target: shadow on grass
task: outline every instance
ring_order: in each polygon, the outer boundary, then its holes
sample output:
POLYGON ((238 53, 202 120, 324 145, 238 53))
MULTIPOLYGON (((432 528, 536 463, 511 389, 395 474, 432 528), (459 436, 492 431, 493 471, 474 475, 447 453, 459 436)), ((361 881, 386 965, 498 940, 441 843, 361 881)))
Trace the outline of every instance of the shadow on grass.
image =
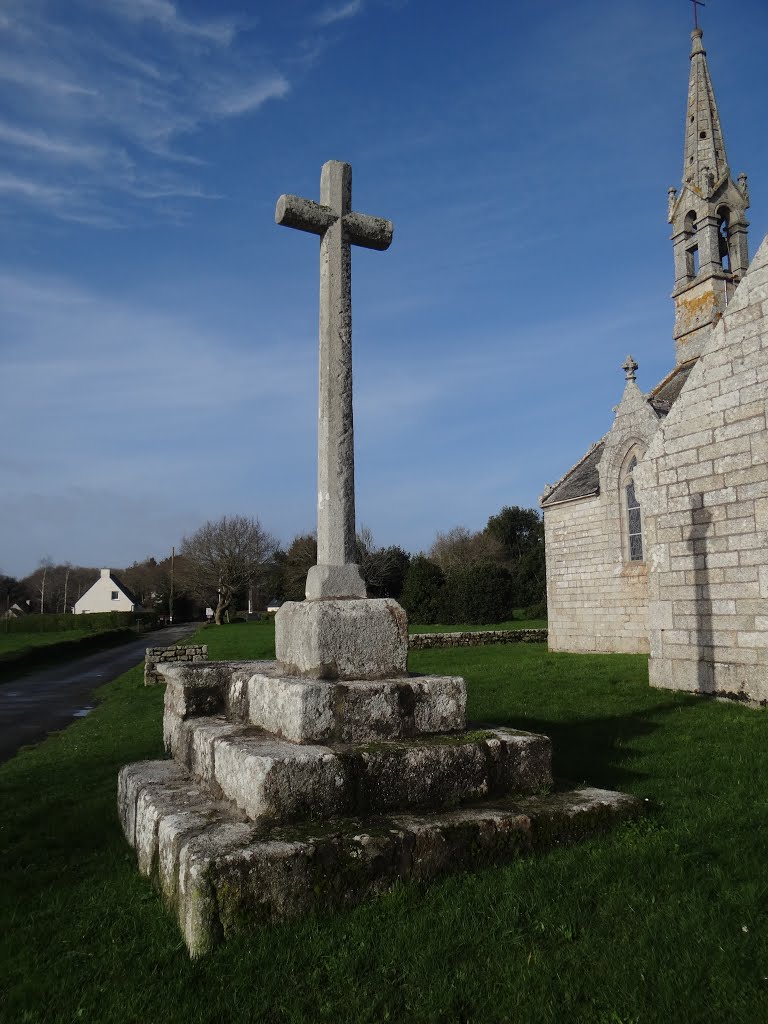
MULTIPOLYGON (((635 742, 662 729, 664 719, 698 703, 694 697, 678 698, 627 714, 584 718, 562 721, 515 714, 514 728, 547 735, 553 742, 553 773, 556 778, 611 789, 637 789, 637 783, 648 777, 647 773, 630 766, 641 754, 635 742)), ((511 724, 509 720, 501 721, 501 716, 495 716, 492 722, 486 718, 483 723, 485 727, 511 724)))

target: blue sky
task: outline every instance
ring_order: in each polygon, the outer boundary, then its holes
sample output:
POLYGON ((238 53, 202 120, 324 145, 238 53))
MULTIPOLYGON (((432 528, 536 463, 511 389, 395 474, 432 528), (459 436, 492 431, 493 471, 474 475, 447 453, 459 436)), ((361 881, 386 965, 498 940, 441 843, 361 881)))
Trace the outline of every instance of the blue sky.
MULTIPOLYGON (((672 366, 672 260, 666 220, 667 186, 680 183, 692 8, 686 0, 439 3, 435 0, 268 0, 248 4, 231 0, 0 0, 0 337, 4 439, 0 452, 0 571, 25 575, 43 558, 117 567, 152 554, 162 556, 206 519, 236 513, 256 516, 283 541, 314 527, 318 256, 316 238, 274 226, 274 202, 282 191, 318 198, 320 166, 328 158, 354 164, 354 208, 394 220, 395 238, 388 252, 353 251, 357 513, 379 542, 419 550, 455 524, 478 530, 503 504, 531 505, 608 427, 623 386, 621 364, 629 350, 640 364, 638 384, 649 390, 672 366)), ((763 0, 710 0, 701 18, 732 171, 750 174, 752 253, 768 230, 768 78, 765 67, 768 9, 763 0)))

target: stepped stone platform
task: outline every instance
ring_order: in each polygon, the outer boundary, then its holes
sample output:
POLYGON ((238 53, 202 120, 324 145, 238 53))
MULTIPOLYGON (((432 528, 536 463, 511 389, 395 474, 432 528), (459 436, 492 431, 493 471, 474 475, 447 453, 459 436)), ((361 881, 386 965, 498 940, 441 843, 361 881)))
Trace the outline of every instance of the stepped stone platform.
POLYGON ((157 662, 156 671, 166 684, 163 738, 173 760, 128 765, 118 776, 119 817, 144 873, 153 877, 178 918, 191 955, 199 955, 230 935, 298 914, 356 903, 405 879, 426 880, 447 872, 491 864, 586 835, 639 812, 640 802, 620 794, 588 789, 558 792, 553 782, 549 739, 509 729, 466 730, 466 690, 463 678, 407 675, 408 635, 406 612, 391 598, 370 598, 356 558, 352 386, 351 245, 384 251, 392 241, 392 222, 352 210, 352 166, 328 160, 321 171, 320 202, 283 194, 275 206, 277 223, 320 236, 320 297, 317 510, 317 563, 308 570, 304 601, 283 603, 275 617, 276 662, 191 663, 157 662))
POLYGON ((156 667, 166 683, 164 737, 172 760, 127 765, 119 775, 118 810, 127 839, 136 851, 140 870, 154 879, 168 905, 175 910, 191 955, 197 956, 233 934, 307 912, 354 904, 407 879, 426 880, 450 871, 474 869, 584 837, 641 812, 636 798, 597 789, 558 790, 551 775, 551 742, 545 736, 504 728, 466 728, 466 689, 459 677, 409 676, 378 680, 327 680, 288 675, 280 662, 163 663, 156 667))

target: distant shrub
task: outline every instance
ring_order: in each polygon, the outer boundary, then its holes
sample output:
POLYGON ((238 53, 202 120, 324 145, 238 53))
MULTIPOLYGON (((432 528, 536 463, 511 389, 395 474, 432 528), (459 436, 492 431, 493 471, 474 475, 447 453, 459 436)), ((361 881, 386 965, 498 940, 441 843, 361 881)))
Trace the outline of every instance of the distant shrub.
POLYGON ((523 609, 521 617, 525 620, 538 620, 547 618, 547 607, 546 603, 536 603, 538 604, 533 604, 523 609))
POLYGON ((506 567, 498 563, 487 563, 461 568, 452 569, 444 573, 437 564, 420 555, 412 561, 405 579, 401 601, 411 621, 426 624, 442 623, 449 624, 461 623, 482 624, 506 621, 512 617, 515 589, 513 576, 506 567))
POLYGON ((417 556, 411 561, 406 574, 400 598, 400 602, 405 609, 411 621, 427 624, 440 622, 444 607, 444 597, 445 577, 439 566, 423 556, 417 556))
POLYGON ((503 565, 496 563, 486 563, 462 569, 454 569, 447 574, 443 605, 443 622, 452 623, 484 624, 505 621, 511 617, 513 608, 514 586, 512 575, 503 565))
POLYGON ((102 612, 76 615, 72 614, 42 614, 28 615, 18 619, 8 620, 3 624, 3 629, 13 633, 41 633, 73 630, 93 632, 103 632, 109 630, 125 629, 135 626, 142 628, 153 628, 158 623, 158 616, 153 612, 102 612))

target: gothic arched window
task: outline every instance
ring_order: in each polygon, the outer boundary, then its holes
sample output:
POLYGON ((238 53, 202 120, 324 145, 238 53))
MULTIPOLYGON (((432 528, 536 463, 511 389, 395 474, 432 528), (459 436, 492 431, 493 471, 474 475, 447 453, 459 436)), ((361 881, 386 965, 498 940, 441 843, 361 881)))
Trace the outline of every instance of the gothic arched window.
POLYGON ((730 217, 730 209, 726 206, 721 206, 717 212, 718 217, 719 255, 721 264, 724 271, 730 272, 732 268, 731 265, 729 245, 730 217))
POLYGON ((644 562, 641 514, 639 501, 637 497, 634 478, 634 471, 638 463, 637 455, 633 454, 627 466, 622 479, 624 531, 625 535, 625 548, 628 562, 644 562))
POLYGON ((697 219, 696 212, 692 210, 686 214, 684 226, 686 241, 686 270, 688 278, 691 279, 697 276, 699 271, 699 251, 697 237, 697 219))

